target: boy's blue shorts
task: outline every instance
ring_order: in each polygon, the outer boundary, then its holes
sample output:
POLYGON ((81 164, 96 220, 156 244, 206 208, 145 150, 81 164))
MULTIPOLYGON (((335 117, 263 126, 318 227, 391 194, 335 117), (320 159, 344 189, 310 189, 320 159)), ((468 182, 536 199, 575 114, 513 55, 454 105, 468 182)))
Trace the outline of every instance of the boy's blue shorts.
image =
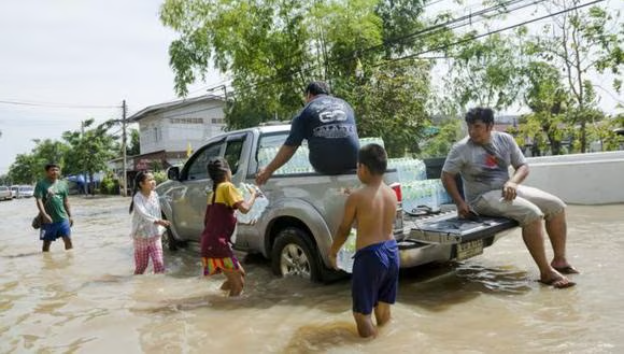
POLYGON ((55 223, 46 224, 42 224, 40 231, 40 240, 45 241, 54 241, 60 237, 64 237, 71 238, 71 232, 69 220, 63 220, 63 221, 55 223))
POLYGON ((369 315, 372 311, 379 301, 390 304, 394 304, 397 293, 399 269, 399 256, 397 243, 394 239, 383 242, 367 246, 357 251, 354 257, 354 262, 352 274, 352 288, 353 312, 369 315))

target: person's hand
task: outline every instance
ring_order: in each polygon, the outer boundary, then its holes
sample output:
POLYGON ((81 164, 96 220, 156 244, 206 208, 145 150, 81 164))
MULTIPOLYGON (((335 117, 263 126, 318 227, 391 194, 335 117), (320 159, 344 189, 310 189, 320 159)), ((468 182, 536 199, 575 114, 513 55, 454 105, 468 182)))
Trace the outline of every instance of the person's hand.
POLYGON ((69 217, 69 221, 70 227, 73 227, 74 221, 72 217, 69 217))
POLYGON ((256 179, 255 180, 257 185, 261 185, 265 184, 267 180, 271 177, 272 173, 272 172, 268 170, 266 169, 268 168, 264 167, 260 169, 256 175, 256 179))
POLYGON ((470 214, 470 208, 468 204, 464 201, 463 200, 460 204, 456 204, 457 206, 458 216, 462 218, 468 218, 470 214))
POLYGON ((510 201, 514 200, 516 198, 517 194, 517 189, 518 185, 515 183, 507 181, 504 185, 502 189, 502 196, 505 200, 510 201))
POLYGON ((53 222, 51 216, 46 213, 44 213, 43 216, 43 222, 47 224, 49 224, 53 222))
POLYGON ((166 220, 159 220, 155 221, 155 224, 160 225, 166 227, 170 226, 170 222, 166 220))
POLYGON ((258 191, 253 186, 249 185, 248 184, 247 188, 251 196, 255 198, 258 196, 258 191))
POLYGON ((336 270, 340 270, 339 269, 337 261, 337 254, 330 253, 329 252, 328 257, 330 263, 330 267, 336 270))

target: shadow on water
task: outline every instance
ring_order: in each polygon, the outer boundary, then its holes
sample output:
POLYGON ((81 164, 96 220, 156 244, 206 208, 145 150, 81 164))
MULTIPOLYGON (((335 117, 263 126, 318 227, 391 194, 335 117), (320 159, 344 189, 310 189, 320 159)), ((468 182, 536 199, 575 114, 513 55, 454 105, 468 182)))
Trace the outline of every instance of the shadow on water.
POLYGON ((398 302, 416 305, 435 311, 444 311, 454 305, 465 303, 484 294, 517 295, 531 291, 526 271, 515 270, 511 267, 486 267, 469 263, 449 263, 447 264, 433 264, 402 270, 400 274, 398 302))

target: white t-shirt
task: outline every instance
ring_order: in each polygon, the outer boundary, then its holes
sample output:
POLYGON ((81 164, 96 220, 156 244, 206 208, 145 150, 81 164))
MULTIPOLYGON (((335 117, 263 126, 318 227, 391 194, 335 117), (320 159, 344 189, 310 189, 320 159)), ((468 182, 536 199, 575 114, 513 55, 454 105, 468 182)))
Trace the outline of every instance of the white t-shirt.
POLYGON ((149 197, 145 197, 141 192, 137 192, 133 198, 134 203, 133 208, 132 218, 131 237, 136 238, 151 238, 157 236, 161 236, 166 229, 160 225, 156 225, 154 222, 161 219, 161 212, 158 194, 153 191, 149 197))

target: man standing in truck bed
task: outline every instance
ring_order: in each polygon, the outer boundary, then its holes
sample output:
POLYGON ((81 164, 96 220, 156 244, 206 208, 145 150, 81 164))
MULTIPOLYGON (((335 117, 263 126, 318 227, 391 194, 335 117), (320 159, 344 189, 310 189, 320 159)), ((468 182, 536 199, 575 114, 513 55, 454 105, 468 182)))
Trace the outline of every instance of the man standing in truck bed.
POLYGON ((264 184, 272 174, 290 160, 305 138, 308 142, 310 163, 317 172, 330 175, 340 174, 356 168, 357 156, 359 144, 353 108, 343 100, 329 95, 329 89, 326 83, 317 81, 309 84, 305 91, 305 99, 307 104, 299 114, 293 119, 289 136, 275 157, 267 166, 260 169, 255 177, 258 185, 264 184))

